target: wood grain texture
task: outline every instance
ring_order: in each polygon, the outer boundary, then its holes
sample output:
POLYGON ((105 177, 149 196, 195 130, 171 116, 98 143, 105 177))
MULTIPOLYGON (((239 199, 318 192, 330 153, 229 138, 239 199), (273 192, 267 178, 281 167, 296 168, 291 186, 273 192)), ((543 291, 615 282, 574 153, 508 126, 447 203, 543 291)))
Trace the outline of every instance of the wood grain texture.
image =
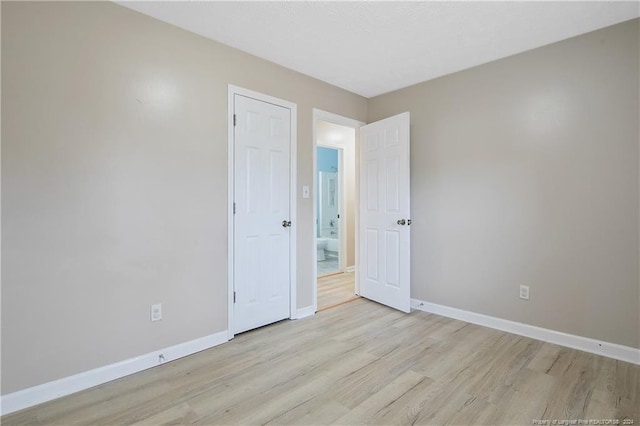
POLYGON ((239 335, 229 343, 76 394, 5 416, 1 420, 3 425, 39 424, 140 425, 177 424, 278 424, 319 425, 323 424, 530 425, 534 419, 632 419, 640 422, 640 367, 623 362, 419 311, 405 314, 364 299, 358 299, 302 320, 281 322, 239 335))
POLYGON ((353 273, 340 273, 319 277, 317 281, 317 309, 320 311, 357 298, 355 294, 355 277, 353 273))

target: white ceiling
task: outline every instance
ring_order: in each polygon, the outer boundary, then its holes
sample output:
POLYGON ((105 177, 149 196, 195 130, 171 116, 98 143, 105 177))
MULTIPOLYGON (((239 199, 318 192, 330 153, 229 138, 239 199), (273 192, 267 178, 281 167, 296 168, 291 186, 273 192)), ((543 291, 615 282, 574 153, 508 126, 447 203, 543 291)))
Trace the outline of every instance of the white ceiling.
POLYGON ((244 2, 158 1, 128 2, 117 2, 135 10, 361 95, 371 97, 611 25, 640 16, 640 2, 625 2, 384 2, 368 1, 346 2, 315 1, 305 2, 244 2))

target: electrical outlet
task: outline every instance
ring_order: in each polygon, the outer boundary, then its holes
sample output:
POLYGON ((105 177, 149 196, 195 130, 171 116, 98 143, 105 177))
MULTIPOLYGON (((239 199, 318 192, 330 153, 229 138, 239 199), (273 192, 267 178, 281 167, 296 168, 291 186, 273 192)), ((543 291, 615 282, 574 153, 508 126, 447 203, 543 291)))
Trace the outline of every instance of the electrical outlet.
POLYGON ((162 305, 160 304, 152 304, 151 307, 150 311, 151 317, 151 321, 158 321, 162 319, 162 305))
POLYGON ((519 297, 522 299, 527 300, 529 300, 529 286, 521 285, 520 286, 520 293, 519 297))

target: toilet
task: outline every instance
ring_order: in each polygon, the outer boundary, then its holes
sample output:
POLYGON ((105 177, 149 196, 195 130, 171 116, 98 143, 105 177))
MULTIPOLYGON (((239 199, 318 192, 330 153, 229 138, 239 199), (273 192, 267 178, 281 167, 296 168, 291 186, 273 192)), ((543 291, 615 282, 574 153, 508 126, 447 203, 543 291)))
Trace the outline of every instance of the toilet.
POLYGON ((325 259, 325 250, 327 247, 327 238, 322 238, 318 237, 316 241, 317 241, 317 261, 324 261, 325 259))

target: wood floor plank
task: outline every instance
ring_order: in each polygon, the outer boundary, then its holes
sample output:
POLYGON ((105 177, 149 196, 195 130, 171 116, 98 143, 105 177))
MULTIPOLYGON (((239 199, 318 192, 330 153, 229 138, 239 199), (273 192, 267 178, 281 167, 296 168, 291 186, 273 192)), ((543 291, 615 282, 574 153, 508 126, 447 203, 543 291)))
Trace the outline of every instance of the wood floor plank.
POLYGON ((286 411, 281 415, 264 424, 267 425, 319 425, 332 424, 336 423, 337 419, 346 414, 349 410, 341 404, 331 399, 324 397, 320 397, 309 400, 286 411))
POLYGON ((180 403, 162 411, 157 412, 157 413, 138 422, 132 424, 136 426, 152 426, 170 424, 186 424, 193 423, 196 417, 196 415, 187 403, 180 403))
POLYGON ((475 397, 458 411, 451 416, 443 425, 495 425, 495 422, 497 407, 483 399, 475 397))
POLYGON ((339 419, 336 423, 349 425, 362 424, 371 424, 375 418, 391 404, 407 393, 417 388, 422 389, 422 385, 426 386, 430 385, 432 381, 426 377, 411 371, 407 371, 390 382, 385 386, 358 405, 348 413, 339 419))
POLYGON ((46 425, 265 424, 321 425, 326 424, 371 424, 530 425, 535 420, 572 419, 631 419, 640 422, 640 366, 630 364, 418 311, 404 314, 362 298, 301 320, 281 322, 237 336, 229 343, 53 401, 1 417, 2 425, 46 425))
POLYGON ((265 424, 285 415, 293 407, 297 407, 301 405, 322 400, 321 396, 339 379, 348 375, 354 371, 361 365, 372 360, 370 355, 362 353, 354 353, 350 356, 346 356, 335 368, 328 368, 327 361, 318 363, 314 368, 303 375, 289 377, 285 374, 286 380, 252 397, 246 398, 238 404, 227 409, 223 415, 201 418, 204 423, 227 424, 265 424), (294 387, 297 391, 291 392, 287 391, 289 387, 294 387), (261 406, 261 410, 251 410, 256 406, 261 406))
POLYGON ((317 306, 319 311, 331 306, 356 298, 355 291, 355 277, 353 273, 341 273, 323 277, 319 277, 317 281, 317 306))

